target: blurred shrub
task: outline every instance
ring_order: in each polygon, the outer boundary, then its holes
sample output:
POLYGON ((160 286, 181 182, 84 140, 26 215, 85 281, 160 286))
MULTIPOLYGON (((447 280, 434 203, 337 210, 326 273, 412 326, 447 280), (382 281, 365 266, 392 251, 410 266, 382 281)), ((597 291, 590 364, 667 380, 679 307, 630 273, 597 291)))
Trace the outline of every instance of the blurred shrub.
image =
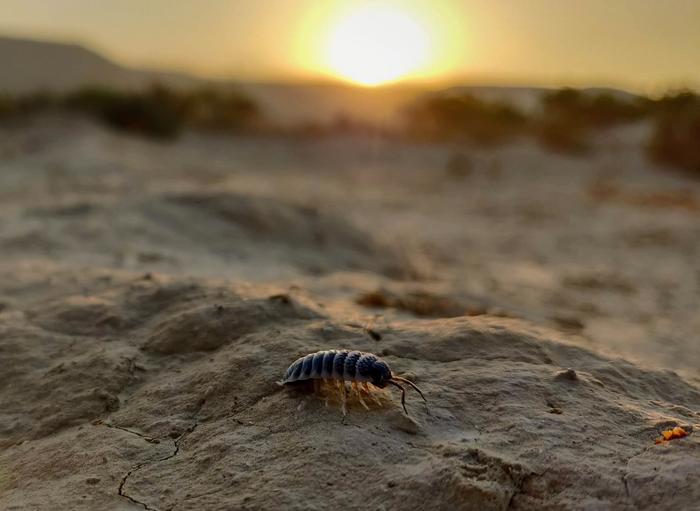
POLYGON ((526 116, 513 106, 503 103, 482 101, 469 94, 464 93, 450 96, 432 96, 417 101, 404 111, 405 126, 407 133, 414 138, 439 141, 453 141, 468 140, 478 144, 491 145, 503 143, 524 132, 528 123, 526 116))
POLYGON ((696 107, 700 98, 697 94, 689 90, 682 90, 674 92, 670 92, 658 99, 646 99, 647 110, 654 115, 673 115, 696 107))
POLYGON ((590 129, 574 120, 566 118, 549 118, 545 117, 537 123, 534 133, 537 140, 540 145, 554 152, 573 154, 585 154, 591 149, 590 136, 590 129))
POLYGON ((648 149, 651 157, 656 162, 673 166, 700 175, 700 97, 692 92, 685 91, 672 95, 668 95, 654 102, 651 107, 654 113, 654 127, 648 149))
POLYGON ((237 132, 252 128, 259 118, 258 106, 250 99, 236 92, 208 88, 191 91, 176 91, 157 84, 144 91, 138 92, 125 92, 102 88, 86 88, 68 95, 64 100, 64 104, 67 108, 83 112, 96 117, 110 127, 118 130, 135 133, 162 139, 171 139, 177 136, 185 126, 193 128, 217 131, 237 132))
POLYGON ((56 105, 56 99, 50 94, 43 92, 40 92, 27 95, 15 97, 6 95, 0 97, 0 119, 10 118, 23 116, 51 108, 56 105))
POLYGON ((547 93, 541 98, 541 114, 529 117, 508 103, 484 101, 466 93, 447 96, 437 95, 420 99, 405 111, 406 130, 413 138, 443 141, 469 140, 478 144, 489 145, 504 143, 519 135, 528 134, 533 136, 545 147, 559 152, 583 153, 590 149, 590 139, 593 131, 635 121, 648 114, 647 105, 641 100, 623 98, 608 92, 594 93, 567 88, 547 93))
POLYGON ((188 124, 196 128, 217 131, 245 131, 258 125, 261 116, 258 105, 250 98, 232 90, 222 90, 211 88, 202 88, 185 95, 182 101, 185 117, 188 124))
POLYGON ((606 128, 639 120, 646 114, 644 103, 636 99, 623 99, 609 92, 594 93, 568 88, 546 93, 542 98, 543 117, 550 118, 565 119, 571 122, 575 122, 590 128, 606 128))
POLYGON ((176 137, 180 132, 184 123, 184 112, 182 100, 178 95, 161 86, 154 86, 143 92, 124 92, 102 88, 87 88, 68 95, 63 103, 70 109, 80 111, 94 116, 110 127, 117 130, 136 133, 162 139, 170 139, 176 137))
POLYGON ((14 114, 15 110, 15 106, 14 102, 12 98, 8 96, 0 96, 0 119, 6 118, 14 114))
POLYGON ((568 88, 558 90, 547 93, 542 97, 542 110, 535 129, 535 135, 540 144, 554 151, 572 153, 583 153, 590 149, 590 138, 594 130, 604 129, 639 120, 647 114, 647 105, 640 99, 622 99, 608 92, 594 93, 568 88))

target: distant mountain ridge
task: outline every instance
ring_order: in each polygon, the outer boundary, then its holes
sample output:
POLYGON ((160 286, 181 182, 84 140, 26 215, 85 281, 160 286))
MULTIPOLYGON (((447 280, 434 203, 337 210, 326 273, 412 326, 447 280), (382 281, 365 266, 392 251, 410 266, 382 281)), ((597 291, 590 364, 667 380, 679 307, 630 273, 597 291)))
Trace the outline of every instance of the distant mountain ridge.
POLYGON ((64 92, 87 85, 107 85, 120 88, 138 88, 156 80, 163 81, 174 85, 187 86, 195 85, 197 80, 186 75, 137 70, 124 67, 79 44, 48 42, 0 36, 0 93, 13 94, 41 91, 64 92))
MULTIPOLYGON (((123 89, 140 89, 156 82, 179 88, 191 88, 204 85, 220 87, 233 87, 247 94, 258 103, 266 114, 280 124, 317 123, 331 121, 336 118, 343 117, 373 122, 390 123, 395 120, 406 105, 425 94, 452 94, 467 92, 483 99, 505 101, 527 110, 535 108, 542 93, 550 89, 535 87, 483 86, 459 86, 437 91, 417 85, 396 85, 374 88, 364 88, 341 83, 306 84, 230 82, 203 79, 181 73, 133 69, 114 62, 94 51, 79 44, 42 41, 0 36, 0 94, 21 94, 40 91, 61 93, 92 85, 123 89)), ((632 96, 628 93, 615 89, 604 89, 618 94, 632 96)))

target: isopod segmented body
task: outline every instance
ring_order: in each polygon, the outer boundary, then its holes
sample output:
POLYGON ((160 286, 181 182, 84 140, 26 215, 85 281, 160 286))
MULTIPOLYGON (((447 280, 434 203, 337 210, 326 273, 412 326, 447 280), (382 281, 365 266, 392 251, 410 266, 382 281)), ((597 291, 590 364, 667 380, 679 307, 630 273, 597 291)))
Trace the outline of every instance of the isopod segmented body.
POLYGON ((412 387, 426 400, 419 388, 409 380, 394 375, 386 362, 372 353, 346 350, 328 350, 309 354, 298 359, 289 366, 281 385, 310 380, 332 380, 341 386, 343 403, 343 413, 346 413, 345 402, 345 382, 350 382, 362 405, 367 408, 360 392, 360 387, 371 396, 369 384, 379 388, 383 388, 390 384, 399 388, 403 394, 401 400, 404 411, 408 414, 405 405, 405 389, 399 382, 406 383, 412 387))

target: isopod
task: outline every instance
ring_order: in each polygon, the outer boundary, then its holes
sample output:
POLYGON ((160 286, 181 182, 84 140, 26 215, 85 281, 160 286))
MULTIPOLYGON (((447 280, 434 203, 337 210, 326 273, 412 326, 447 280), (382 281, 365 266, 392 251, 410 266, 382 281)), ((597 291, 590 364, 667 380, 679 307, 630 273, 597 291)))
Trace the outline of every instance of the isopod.
POLYGON ((405 389, 399 382, 407 384, 416 390, 427 404, 427 401, 419 388, 411 381, 394 375, 386 362, 372 353, 346 350, 329 350, 312 353, 298 359, 290 365, 286 372, 284 379, 278 383, 282 385, 303 381, 314 380, 315 386, 318 380, 327 381, 334 381, 336 385, 341 387, 342 407, 343 414, 346 415, 346 393, 345 382, 350 382, 362 406, 368 409, 361 395, 359 386, 373 398, 369 384, 379 388, 385 388, 388 383, 397 387, 402 391, 401 400, 404 412, 408 415, 405 403, 405 389))

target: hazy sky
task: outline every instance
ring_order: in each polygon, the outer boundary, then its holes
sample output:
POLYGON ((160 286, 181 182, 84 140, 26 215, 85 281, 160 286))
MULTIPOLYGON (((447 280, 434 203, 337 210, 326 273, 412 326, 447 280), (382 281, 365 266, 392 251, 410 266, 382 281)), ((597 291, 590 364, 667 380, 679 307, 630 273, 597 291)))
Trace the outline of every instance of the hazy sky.
POLYGON ((405 0, 401 1, 323 0, 0 0, 0 33, 83 42, 124 64, 177 69, 199 74, 254 79, 304 78, 333 75, 326 48, 337 26, 355 10, 367 5, 387 4, 405 13, 424 30, 430 45, 429 59, 406 76, 413 79, 559 84, 611 84, 651 90, 662 87, 700 84, 700 0, 405 0))

